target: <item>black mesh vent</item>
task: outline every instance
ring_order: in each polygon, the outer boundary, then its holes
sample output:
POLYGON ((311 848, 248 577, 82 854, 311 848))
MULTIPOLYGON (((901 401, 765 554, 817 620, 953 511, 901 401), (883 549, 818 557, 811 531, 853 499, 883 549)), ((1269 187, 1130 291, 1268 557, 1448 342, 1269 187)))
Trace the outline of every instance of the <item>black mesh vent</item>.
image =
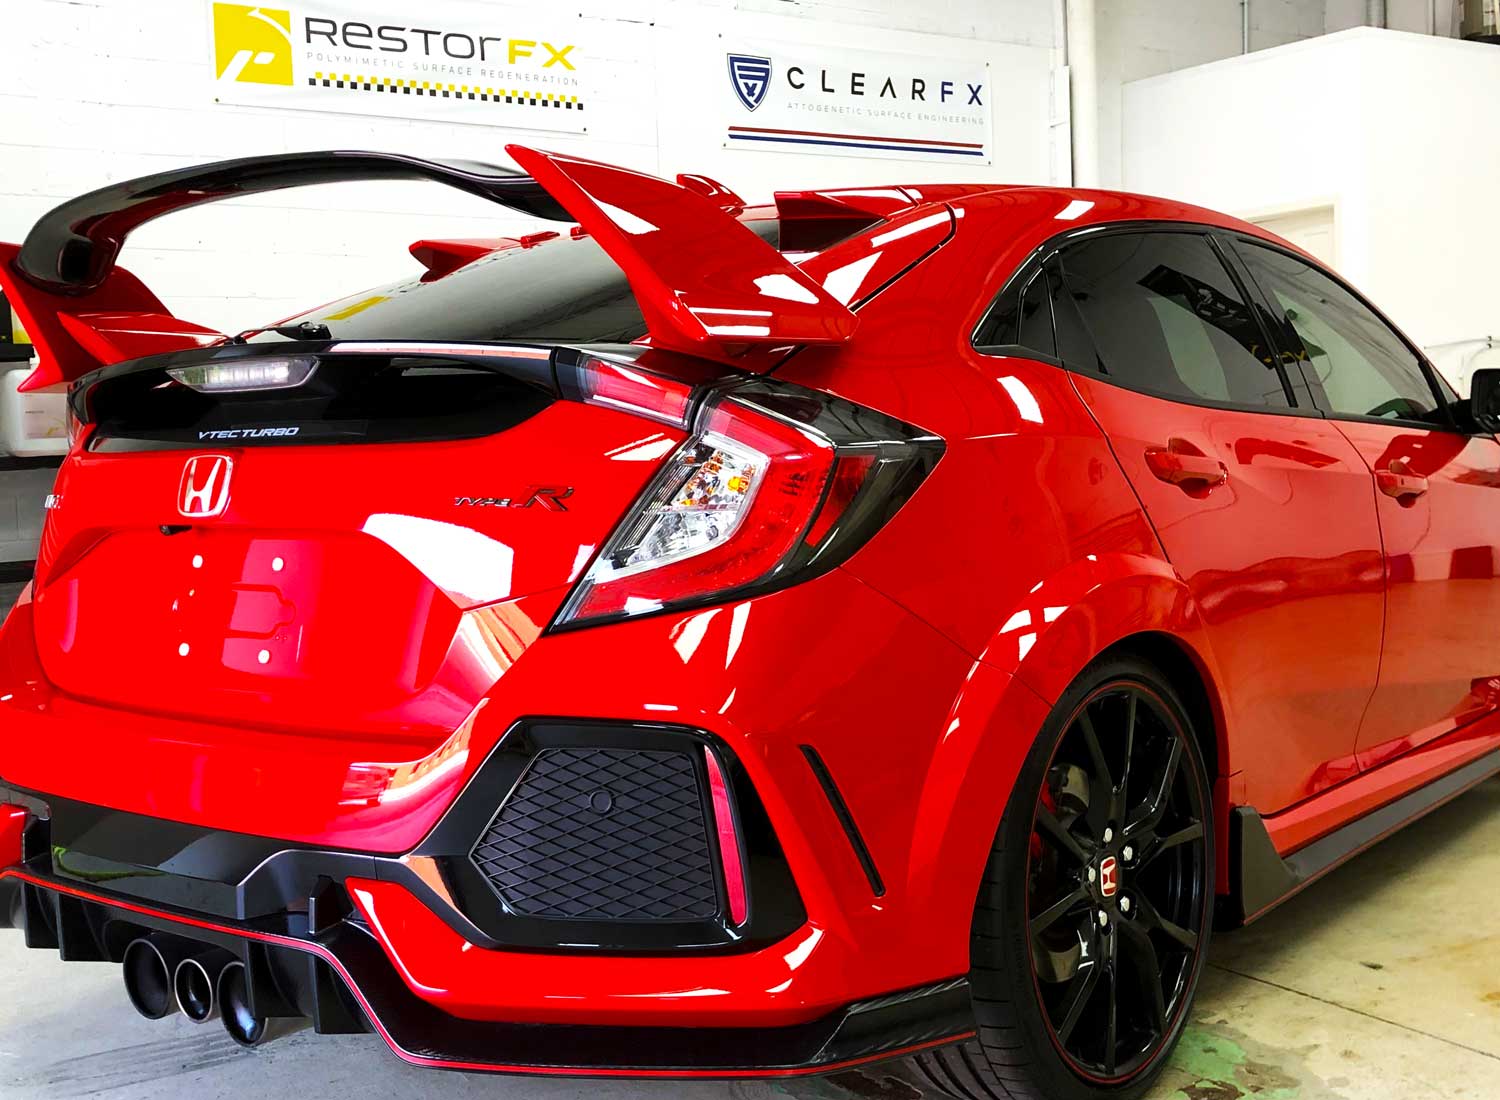
POLYGON ((473 851, 471 859, 510 908, 521 915, 550 918, 689 920, 712 918, 719 909, 695 758, 681 752, 563 747, 541 751, 473 851))

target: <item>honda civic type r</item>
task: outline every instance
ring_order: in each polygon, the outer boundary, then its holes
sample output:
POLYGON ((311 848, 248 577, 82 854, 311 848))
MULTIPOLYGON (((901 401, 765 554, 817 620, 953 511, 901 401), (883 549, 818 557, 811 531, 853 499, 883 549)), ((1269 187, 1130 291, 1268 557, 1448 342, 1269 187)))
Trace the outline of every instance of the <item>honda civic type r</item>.
POLYGON ((121 961, 130 998, 145 1016, 214 1017, 247 1046, 308 1020, 321 1032, 375 1031, 402 1060, 426 1066, 541 1074, 724 1077, 816 1074, 879 1060, 965 1099, 1129 1096, 1145 1089, 1184 1028, 1212 928, 1250 921, 1390 831, 1500 770, 1500 466, 1494 379, 1481 372, 1464 402, 1382 315, 1317 261, 1253 225, 1173 202, 1103 192, 968 184, 783 192, 756 206, 702 175, 666 179, 514 146, 520 170, 352 151, 226 161, 121 183, 62 204, 0 255, 0 281, 41 353, 31 388, 67 388, 74 424, 34 577, 0 632, 0 915, 65 960, 121 961), (361 178, 433 180, 559 225, 515 239, 417 241, 421 275, 231 337, 176 316, 115 260, 143 222, 201 202, 361 178))

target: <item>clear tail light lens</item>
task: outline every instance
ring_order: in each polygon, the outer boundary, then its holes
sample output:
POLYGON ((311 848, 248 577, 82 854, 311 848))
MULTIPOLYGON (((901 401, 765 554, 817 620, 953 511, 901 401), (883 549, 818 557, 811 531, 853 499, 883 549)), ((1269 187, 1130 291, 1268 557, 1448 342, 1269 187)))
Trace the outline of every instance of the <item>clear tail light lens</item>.
POLYGON ((754 380, 708 398, 696 415, 693 434, 676 449, 596 556, 553 624, 554 630, 754 595, 803 580, 838 565, 880 528, 923 479, 942 452, 942 441, 901 423, 830 396, 765 380, 754 380))

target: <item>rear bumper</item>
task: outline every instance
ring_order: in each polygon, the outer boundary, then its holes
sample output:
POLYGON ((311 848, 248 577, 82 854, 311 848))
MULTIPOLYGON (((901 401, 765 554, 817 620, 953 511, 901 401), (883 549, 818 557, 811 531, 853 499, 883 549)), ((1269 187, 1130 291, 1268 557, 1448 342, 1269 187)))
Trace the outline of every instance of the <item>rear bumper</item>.
MULTIPOLYGON (((308 967, 301 1010, 312 1015, 319 1031, 348 1031, 338 1004, 351 999, 367 1023, 402 1061, 424 1067, 530 1075, 719 1078, 821 1074, 965 1039, 974 1033, 966 980, 961 978, 848 1004, 805 1023, 755 1029, 720 1026, 609 1026, 562 1023, 524 1024, 466 1019, 448 1015, 410 990, 411 975, 399 973, 382 938, 387 931, 379 921, 370 926, 354 916, 313 932, 316 914, 292 917, 281 932, 149 906, 13 865, 0 871, 0 887, 19 888, 22 922, 29 947, 57 948, 64 959, 112 959, 136 935, 156 930, 226 949, 250 966, 268 966, 282 973, 308 967), (344 999, 332 983, 348 992, 344 999)), ((713 967, 695 963, 700 978, 713 967)))
POLYGON ((471 722, 394 774, 405 784, 366 791, 364 779, 393 771, 367 761, 411 759, 369 737, 265 730, 128 712, 52 691, 38 666, 26 604, 0 634, 0 777, 0 801, 27 803, 53 827, 23 862, 0 860, 35 879, 28 891, 86 898, 123 925, 144 916, 313 955, 354 992, 403 1058, 498 1068, 721 1075, 812 1072, 965 1036, 973 1029, 966 991, 953 980, 968 971, 970 914, 1004 795, 1046 707, 1038 697, 844 572, 837 570, 805 585, 736 605, 544 637, 502 672, 471 722), (797 905, 767 907, 775 892, 753 877, 770 865, 747 839, 751 921, 726 937, 646 943, 583 935, 554 921, 546 936, 486 919, 462 881, 424 859, 470 791, 480 810, 435 858, 465 856, 513 781, 484 773, 529 723, 670 725, 722 750, 740 808, 755 793, 797 905), (307 923, 319 877, 347 894, 328 923, 307 923), (562 1035, 549 1055, 532 1036, 562 1035), (307 945, 333 952, 340 970, 307 945))

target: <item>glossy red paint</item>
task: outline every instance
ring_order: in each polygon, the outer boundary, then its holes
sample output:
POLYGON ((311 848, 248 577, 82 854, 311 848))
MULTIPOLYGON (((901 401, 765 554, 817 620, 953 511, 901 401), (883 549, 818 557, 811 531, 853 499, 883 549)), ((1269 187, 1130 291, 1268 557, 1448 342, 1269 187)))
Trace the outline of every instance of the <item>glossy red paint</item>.
MULTIPOLYGON (((1500 445, 1487 438, 1170 402, 1019 354, 981 354, 970 334, 1025 257, 1062 230, 1121 221, 1189 221, 1265 237, 1257 228, 1186 205, 1102 192, 930 185, 778 194, 779 215, 868 225, 796 265, 731 219, 741 200, 704 178, 671 183, 605 165, 517 148, 512 153, 623 266, 649 319, 652 346, 692 351, 881 412, 942 439, 945 451, 915 493, 839 566, 793 587, 579 629, 548 631, 571 588, 688 432, 686 394, 620 368, 594 380, 616 408, 570 397, 488 437, 410 444, 247 446, 100 453, 76 444, 60 475, 35 582, 0 629, 0 784, 214 830, 367 853, 412 854, 518 721, 541 717, 678 725, 707 733, 759 796, 807 918, 776 944, 739 951, 602 955, 480 947, 395 881, 348 879, 356 907, 411 991, 448 1014, 475 1020, 766 1027, 805 1022, 853 1001, 940 982, 968 970, 973 903, 1008 793, 1051 706, 1095 656, 1122 641, 1149 648, 1195 685, 1221 831, 1237 805, 1257 809, 1283 855, 1500 746, 1500 642, 1488 643, 1500 605, 1493 556, 1500 445), (182 529, 177 501, 185 462, 208 453, 231 458, 233 483, 223 512, 182 529), (825 762, 885 888, 878 897, 802 746, 825 762), (572 487, 564 509, 464 506, 540 486, 572 487)), ((729 906, 757 904, 733 887, 737 839, 724 775, 717 774, 711 826, 729 857, 729 906)), ((85 351, 43 312, 38 332, 68 378, 85 351)), ((697 562, 727 577, 759 575, 725 542, 697 562)), ((120 311, 160 312, 142 286, 114 268, 120 311)), ((830 457, 815 484, 853 499, 830 457)), ((1227 841, 1220 846, 1220 889, 1232 888, 1227 841)))
POLYGON ((1358 749, 1361 767, 1378 767, 1495 709, 1500 700, 1500 571, 1500 444, 1491 438, 1351 421, 1338 424, 1377 479, 1376 509, 1385 547, 1387 585, 1385 647, 1379 682, 1359 730, 1358 749))
POLYGON ((29 815, 28 811, 22 806, 0 803, 0 867, 12 866, 21 863, 23 855, 22 837, 29 815))
POLYGON ((201 346, 200 337, 210 330, 175 319, 157 297, 126 269, 115 266, 99 288, 82 298, 47 291, 26 282, 14 265, 20 246, 0 241, 0 285, 38 352, 38 365, 20 387, 27 392, 57 388, 103 364, 98 352, 107 348, 137 354, 201 346), (127 330, 140 317, 141 335, 127 330))
POLYGON ((848 944, 813 923, 806 926, 772 948, 715 959, 712 981, 703 981, 703 960, 692 956, 600 958, 596 956, 487 951, 478 949, 448 928, 424 905, 397 884, 349 879, 352 898, 408 986, 426 1000, 458 1018, 538 1023, 641 1024, 660 1026, 784 1026, 812 1021, 847 1002, 847 968, 852 962, 848 944), (497 986, 512 990, 502 1001, 494 997, 497 986))
POLYGON ((423 239, 413 242, 409 247, 409 252, 427 271, 422 277, 423 281, 437 279, 502 248, 521 246, 516 238, 495 238, 485 239, 463 238, 459 239, 423 239))
POLYGON ((1419 748, 1363 771, 1355 778, 1285 810, 1265 817, 1265 826, 1278 852, 1287 856, 1344 825, 1403 796, 1493 751, 1500 748, 1500 717, 1490 714, 1443 736, 1425 741, 1419 748))
POLYGON ((1137 491, 1176 573, 1188 587, 1230 698, 1236 768, 1244 768, 1251 805, 1285 807, 1355 775, 1354 738, 1379 672, 1385 595, 1380 532, 1372 507, 1369 471, 1337 427, 1320 419, 1188 406, 1078 376, 1078 391, 1109 437, 1118 460, 1137 491), (1163 469, 1159 463, 1164 452, 1202 463, 1204 479, 1179 480, 1181 468, 1163 469), (1267 661, 1290 638, 1300 639, 1297 661, 1267 661))
POLYGON ((506 151, 596 237, 625 272, 643 309, 655 346, 731 360, 735 344, 839 344, 849 339, 857 323, 853 314, 770 246, 731 218, 720 203, 694 190, 627 169, 510 144, 506 151))

